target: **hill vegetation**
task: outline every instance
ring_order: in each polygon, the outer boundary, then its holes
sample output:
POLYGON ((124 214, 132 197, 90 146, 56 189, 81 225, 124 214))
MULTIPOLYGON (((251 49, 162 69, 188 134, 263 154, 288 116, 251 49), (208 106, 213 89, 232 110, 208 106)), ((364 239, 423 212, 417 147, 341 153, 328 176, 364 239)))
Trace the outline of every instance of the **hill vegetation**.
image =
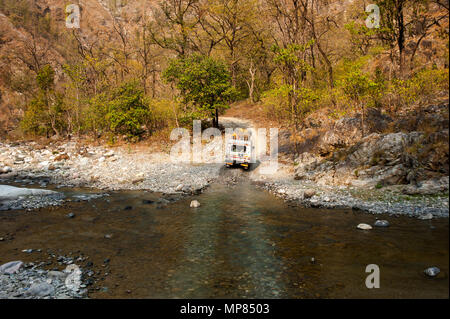
POLYGON ((98 1, 81 2, 81 29, 68 29, 65 24, 66 12, 59 0, 0 0, 0 79, 1 127, 4 134, 19 137, 24 136, 67 137, 84 135, 114 141, 121 139, 134 142, 177 126, 190 126, 193 119, 218 118, 233 102, 247 100, 249 104, 258 104, 267 117, 289 128, 295 137, 305 125, 305 119, 318 112, 333 120, 355 113, 359 114, 363 136, 367 130, 365 123, 369 109, 376 109, 391 116, 448 98, 448 0, 373 0, 380 10, 379 27, 367 27, 374 24, 373 13, 366 11, 366 1, 298 0, 230 0, 98 1))

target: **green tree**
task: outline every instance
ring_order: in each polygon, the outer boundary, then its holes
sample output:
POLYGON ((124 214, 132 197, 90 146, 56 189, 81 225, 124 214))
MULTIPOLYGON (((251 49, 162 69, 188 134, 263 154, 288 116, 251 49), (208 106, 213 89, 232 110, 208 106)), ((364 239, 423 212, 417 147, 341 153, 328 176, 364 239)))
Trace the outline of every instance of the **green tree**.
POLYGON ((365 126, 364 128, 366 106, 370 100, 375 98, 380 89, 381 83, 373 81, 368 75, 364 73, 358 68, 354 67, 344 76, 340 84, 343 91, 345 95, 359 107, 361 111, 361 125, 362 137, 366 136, 365 135, 365 126))
POLYGON ((172 60, 164 73, 164 78, 169 82, 174 83, 179 90, 185 104, 191 103, 201 112, 212 117, 214 126, 218 128, 218 118, 221 111, 229 107, 229 103, 234 99, 236 93, 234 88, 231 84, 231 76, 225 64, 212 58, 196 54, 184 59, 180 58, 172 60))
POLYGON ((311 70, 311 66, 302 58, 303 53, 315 42, 312 40, 305 45, 291 44, 283 48, 274 45, 272 49, 275 54, 274 62, 278 65, 282 74, 285 85, 289 88, 288 102, 292 117, 294 127, 296 132, 299 130, 300 118, 299 116, 301 111, 299 108, 302 98, 304 95, 303 85, 306 77, 307 72, 311 70))
POLYGON ((150 114, 149 106, 145 98, 143 90, 139 85, 137 81, 132 81, 124 84, 116 89, 99 94, 91 99, 90 122, 90 126, 98 136, 103 131, 107 131, 113 134, 124 134, 131 139, 139 139, 145 131, 143 127, 148 121, 150 114))
POLYGON ((65 128, 63 96, 55 90, 54 79, 55 73, 53 69, 49 64, 40 69, 36 77, 36 80, 38 88, 37 96, 33 99, 31 101, 26 110, 23 118, 21 124, 22 129, 26 132, 41 135, 45 134, 48 136, 51 131, 57 136, 61 135, 65 128))
POLYGON ((371 29, 367 28, 364 24, 355 22, 356 21, 351 21, 344 26, 348 31, 350 35, 350 42, 352 46, 352 51, 357 52, 361 55, 367 55, 374 39, 376 38, 376 29, 371 29))

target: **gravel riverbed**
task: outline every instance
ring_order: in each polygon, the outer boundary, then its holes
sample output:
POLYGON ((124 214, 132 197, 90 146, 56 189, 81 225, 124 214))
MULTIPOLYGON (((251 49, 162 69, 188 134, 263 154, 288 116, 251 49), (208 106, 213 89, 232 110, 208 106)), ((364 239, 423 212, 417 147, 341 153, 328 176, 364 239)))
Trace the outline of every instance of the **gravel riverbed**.
MULTIPOLYGON (((0 183, 14 182, 27 187, 37 184, 44 189, 49 183, 61 187, 87 187, 106 191, 129 190, 144 190, 167 194, 176 194, 184 196, 197 194, 201 192, 213 182, 219 180, 225 182, 235 173, 224 173, 222 164, 203 164, 173 163, 168 154, 139 150, 133 150, 124 147, 111 149, 98 146, 85 146, 76 142, 58 143, 41 146, 34 142, 27 143, 0 143, 0 183)), ((249 178, 259 186, 294 204, 310 207, 337 208, 351 208, 373 213, 398 214, 422 218, 426 215, 434 217, 449 217, 448 193, 418 196, 409 196, 402 193, 399 187, 387 187, 382 189, 354 187, 321 186, 305 181, 295 181, 292 174, 282 164, 278 174, 265 176, 260 174, 258 168, 249 173, 243 172, 238 176, 245 178, 249 178)), ((57 196, 25 197, 9 205, 8 209, 31 209, 51 205, 60 205, 64 200, 57 196)), ((448 185, 448 176, 445 183, 448 185)))
POLYGON ((369 188, 325 186, 287 178, 263 178, 253 175, 253 182, 259 187, 268 191, 294 205, 317 208, 348 208, 360 210, 373 214, 405 215, 422 219, 430 219, 434 217, 449 217, 449 200, 448 193, 444 193, 431 195, 411 196, 402 194, 401 190, 401 186, 386 187, 382 189, 369 188))
MULTIPOLYGON (((24 209, 31 210, 47 206, 61 205, 67 200, 85 201, 100 196, 107 196, 109 191, 126 190, 143 190, 160 193, 175 199, 200 193, 213 182, 220 182, 232 187, 238 183, 240 179, 250 179, 256 186, 266 190, 283 199, 292 205, 321 208, 352 208, 375 214, 403 215, 424 219, 449 216, 449 203, 448 194, 440 194, 417 196, 402 194, 400 185, 379 189, 373 188, 324 186, 294 179, 288 165, 281 165, 280 170, 274 175, 261 175, 258 168, 248 172, 238 169, 226 169, 220 164, 196 165, 171 162, 168 154, 145 152, 122 148, 108 149, 104 147, 83 146, 74 142, 44 146, 31 142, 16 144, 0 143, 0 183, 13 184, 26 188, 31 195, 12 198, 10 186, 3 186, 3 196, 0 191, 0 210, 24 209), (102 191, 102 194, 86 194, 72 195, 72 199, 66 198, 63 193, 57 191, 59 187, 87 187, 102 191), (44 189, 51 185, 56 192, 29 189, 30 187, 44 189)), ((84 257, 61 257, 50 253, 48 258, 58 258, 55 262, 58 267, 50 269, 52 263, 39 261, 35 263, 21 264, 16 271, 10 273, 0 270, 0 298, 43 298, 47 299, 86 298, 89 290, 106 288, 94 285, 99 276, 107 276, 108 270, 102 275, 89 269, 89 262, 80 269, 79 278, 80 284, 74 288, 66 282, 71 271, 63 268, 78 262, 85 262, 84 257)), ((163 198, 156 204, 164 206, 168 200, 163 198)), ((25 253, 35 252, 30 248, 25 253)))
POLYGON ((139 151, 123 148, 108 149, 103 147, 83 146, 75 142, 70 142, 62 144, 55 144, 43 147, 33 142, 28 143, 14 144, 0 143, 0 169, 3 173, 0 177, 0 181, 13 181, 17 183, 32 185, 37 183, 44 188, 48 184, 54 184, 60 187, 87 187, 104 190, 146 190, 165 193, 195 193, 203 189, 218 176, 222 164, 194 165, 172 162, 169 155, 164 153, 155 153, 139 151))

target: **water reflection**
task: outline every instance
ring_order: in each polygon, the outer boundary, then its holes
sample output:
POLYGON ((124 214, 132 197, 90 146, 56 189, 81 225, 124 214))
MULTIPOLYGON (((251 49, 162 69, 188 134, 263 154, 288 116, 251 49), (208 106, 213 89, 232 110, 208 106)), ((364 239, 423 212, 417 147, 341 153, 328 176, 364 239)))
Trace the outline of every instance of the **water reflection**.
MULTIPOLYGON (((244 182, 234 187, 218 184, 212 185, 207 191, 196 198, 202 205, 196 209, 189 208, 190 197, 161 208, 157 203, 161 195, 142 192, 120 192, 87 201, 69 203, 66 207, 29 212, 0 212, 0 235, 14 233, 14 240, 0 243, 1 261, 21 260, 27 261, 45 260, 45 255, 24 255, 21 250, 31 248, 49 249, 66 253, 81 251, 101 270, 110 274, 96 285, 109 288, 91 291, 90 297, 153 298, 448 298, 448 219, 424 221, 403 217, 375 216, 351 211, 292 208, 270 194, 244 182), (381 288, 369 290, 364 285, 366 264, 377 263, 381 270, 381 288), (355 228, 358 223, 373 223, 376 217, 389 219, 391 226, 387 228, 375 228, 370 231, 360 231, 355 228), (429 266, 438 266, 443 274, 439 278, 431 279, 425 277, 422 272, 429 266), (104 269, 102 263, 105 258, 111 259, 109 267, 104 269), (75 212, 76 218, 66 218, 67 212, 75 212)), ((67 195, 86 193, 86 190, 68 190, 67 195)))

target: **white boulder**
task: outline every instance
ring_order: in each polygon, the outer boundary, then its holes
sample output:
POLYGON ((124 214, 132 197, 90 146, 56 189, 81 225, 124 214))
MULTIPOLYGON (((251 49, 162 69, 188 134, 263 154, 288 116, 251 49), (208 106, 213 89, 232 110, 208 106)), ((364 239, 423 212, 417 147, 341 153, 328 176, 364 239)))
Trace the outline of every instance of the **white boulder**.
POLYGON ((13 262, 9 262, 0 266, 0 274, 13 274, 18 272, 23 266, 23 262, 21 261, 11 261, 13 262))
POLYGON ((200 203, 196 200, 192 200, 194 201, 191 201, 190 207, 192 208, 196 208, 200 207, 200 203))
POLYGON ((365 230, 371 230, 372 228, 373 227, 367 224, 361 223, 362 224, 358 224, 357 227, 358 229, 365 230))

